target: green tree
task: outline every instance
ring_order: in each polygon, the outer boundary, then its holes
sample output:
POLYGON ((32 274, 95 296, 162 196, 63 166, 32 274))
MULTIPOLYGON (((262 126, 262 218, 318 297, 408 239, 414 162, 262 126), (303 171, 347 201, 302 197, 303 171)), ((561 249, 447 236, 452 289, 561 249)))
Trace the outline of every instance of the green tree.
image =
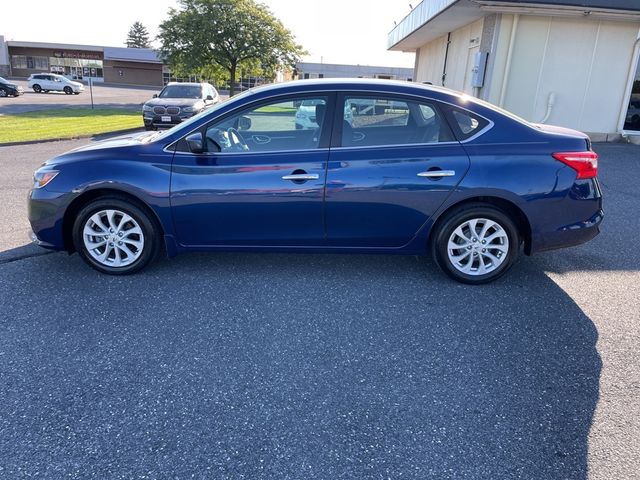
POLYGON ((235 92, 235 81, 238 70, 258 71, 265 76, 273 76, 278 69, 284 67, 293 67, 305 52, 296 42, 292 34, 272 13, 265 5, 257 3, 253 0, 179 0, 180 9, 169 9, 169 18, 160 25, 161 54, 173 69, 181 71, 198 71, 207 65, 218 65, 228 72, 232 96, 235 92))
POLYGON ((149 34, 145 26, 141 22, 137 21, 132 24, 130 29, 125 43, 128 48, 150 48, 149 34))

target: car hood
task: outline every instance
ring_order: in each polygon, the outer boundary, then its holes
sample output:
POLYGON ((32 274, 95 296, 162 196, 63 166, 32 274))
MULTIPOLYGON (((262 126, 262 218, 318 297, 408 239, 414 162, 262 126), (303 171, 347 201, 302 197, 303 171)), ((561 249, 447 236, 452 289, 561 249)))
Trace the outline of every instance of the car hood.
POLYGON ((155 98, 146 102, 145 105, 150 106, 192 106, 202 101, 199 99, 177 98, 155 98))
MULTIPOLYGON (((45 162, 46 165, 51 165, 62 164, 71 161, 77 161, 78 157, 76 154, 93 151, 135 146, 147 143, 149 139, 157 134, 157 132, 146 132, 134 132, 127 134, 114 137, 104 140, 93 142, 87 145, 68 151, 45 162)), ((87 156, 86 160, 94 157, 92 156, 87 156)))
POLYGON ((17 89, 20 87, 16 84, 8 83, 0 83, 0 86, 4 86, 10 88, 17 89))
POLYGON ((550 133, 555 134, 571 136, 588 139, 589 137, 584 133, 577 130, 572 129, 564 127, 544 124, 540 124, 534 123, 533 126, 546 133, 550 133))

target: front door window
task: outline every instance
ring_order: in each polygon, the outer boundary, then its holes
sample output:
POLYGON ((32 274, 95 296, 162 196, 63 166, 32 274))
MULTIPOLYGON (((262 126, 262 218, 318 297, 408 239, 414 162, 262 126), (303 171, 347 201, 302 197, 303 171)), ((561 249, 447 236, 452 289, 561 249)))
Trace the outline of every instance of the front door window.
POLYGON ((229 117, 221 122, 216 122, 206 129, 206 143, 207 151, 224 153, 241 151, 250 152, 265 152, 306 150, 318 148, 325 117, 327 102, 327 96, 317 96, 313 97, 284 100, 258 106, 229 117))

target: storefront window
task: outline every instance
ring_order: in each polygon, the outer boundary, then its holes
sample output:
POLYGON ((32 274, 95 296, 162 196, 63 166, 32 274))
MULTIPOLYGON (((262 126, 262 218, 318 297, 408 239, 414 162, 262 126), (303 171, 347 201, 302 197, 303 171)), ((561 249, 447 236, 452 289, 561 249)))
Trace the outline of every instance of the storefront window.
POLYGON ((49 62, 51 66, 50 71, 54 73, 59 73, 77 79, 81 79, 89 77, 103 79, 103 60, 71 58, 50 57, 49 62))
POLYGON ((12 67, 18 69, 33 69, 45 71, 49 71, 49 66, 48 57, 34 56, 13 55, 11 58, 12 62, 12 67))
POLYGON ((631 97, 627 109, 624 126, 624 130, 629 131, 635 131, 640 132, 640 58, 639 58, 633 83, 631 97))
POLYGON ((18 55, 12 55, 11 58, 11 62, 12 68, 19 69, 24 69, 28 68, 27 65, 27 58, 26 56, 18 55))

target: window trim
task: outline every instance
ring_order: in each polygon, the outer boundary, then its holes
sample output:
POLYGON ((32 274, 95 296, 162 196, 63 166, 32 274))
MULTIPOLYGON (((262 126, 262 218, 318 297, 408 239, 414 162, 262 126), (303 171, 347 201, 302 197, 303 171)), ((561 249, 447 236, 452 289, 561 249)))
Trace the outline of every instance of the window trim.
POLYGON ((333 110, 335 106, 336 93, 331 91, 314 91, 310 92, 299 92, 265 98, 249 103, 225 113, 217 117, 197 128, 190 131, 173 142, 172 142, 163 150, 167 151, 173 148, 175 154, 182 154, 202 156, 250 155, 255 154, 276 153, 280 152, 284 153, 305 152, 313 151, 314 152, 329 149, 332 132, 331 128, 332 126, 333 110), (317 147, 312 149, 269 150, 253 151, 211 152, 194 153, 189 151, 180 150, 180 145, 186 137, 196 132, 201 133, 204 139, 207 129, 215 123, 223 122, 230 117, 237 115, 241 115, 245 112, 268 105, 275 103, 285 102, 289 100, 298 99, 315 98, 318 97, 327 97, 327 110, 325 114, 325 121, 320 136, 319 142, 317 147))
POLYGON ((443 109, 445 114, 445 118, 449 125, 454 137, 461 143, 470 141, 475 138, 488 127, 492 126, 493 124, 490 120, 475 113, 475 112, 452 105, 446 105, 443 109), (480 119, 486 123, 485 125, 481 125, 477 131, 473 131, 469 134, 465 134, 460 127, 458 122, 454 115, 454 111, 463 112, 473 118, 480 119))
MULTIPOLYGON (((331 115, 332 123, 335 123, 335 113, 338 96, 343 92, 350 94, 390 94, 415 99, 418 101, 428 101, 433 102, 443 108, 449 105, 459 109, 473 113, 488 121, 488 125, 482 130, 475 135, 463 141, 450 142, 453 144, 466 144, 475 140, 489 131, 495 126, 495 122, 486 116, 473 111, 467 108, 446 100, 437 99, 430 96, 413 93, 402 93, 392 92, 390 93, 386 90, 343 88, 334 88, 328 91, 326 89, 315 86, 316 87, 307 89, 303 92, 286 93, 276 94, 269 97, 270 99, 287 97, 296 94, 329 94, 334 96, 333 106, 332 104, 333 114, 328 111, 327 114, 331 115)), ((192 133, 199 131, 203 127, 194 127, 179 137, 166 143, 163 151, 169 153, 174 153, 176 144, 192 133)), ((227 115, 240 109, 239 106, 219 116, 227 115)), ((330 137, 333 143, 335 134, 335 124, 330 137)), ((494 111, 498 116, 505 115, 498 111, 494 111)), ((537 130, 533 126, 526 124, 530 129, 537 130)), ((480 104, 481 107, 491 110, 491 108, 480 104)), ((186 153, 184 154, 197 155, 192 153, 186 153)), ((329 148, 342 148, 332 146, 329 148)), ((424 145, 435 145, 432 143, 424 145)), ((176 154, 181 153, 176 150, 176 154)), ((438 144, 446 144, 442 142, 438 144)))
MULTIPOLYGON (((338 92, 336 100, 336 107, 334 113, 331 149, 359 149, 414 146, 426 146, 454 144, 460 143, 451 128, 445 114, 442 102, 430 97, 422 97, 400 93, 359 90, 344 90, 338 92), (406 143, 372 145, 346 146, 342 146, 342 135, 344 116, 344 104, 348 97, 382 99, 387 98, 391 101, 395 100, 414 103, 418 104, 423 103, 433 107, 437 115, 439 115, 442 124, 448 131, 451 138, 456 140, 441 142, 428 142, 406 143), (336 108, 339 104, 341 108, 336 108)), ((484 119, 492 124, 489 119, 484 119)))

